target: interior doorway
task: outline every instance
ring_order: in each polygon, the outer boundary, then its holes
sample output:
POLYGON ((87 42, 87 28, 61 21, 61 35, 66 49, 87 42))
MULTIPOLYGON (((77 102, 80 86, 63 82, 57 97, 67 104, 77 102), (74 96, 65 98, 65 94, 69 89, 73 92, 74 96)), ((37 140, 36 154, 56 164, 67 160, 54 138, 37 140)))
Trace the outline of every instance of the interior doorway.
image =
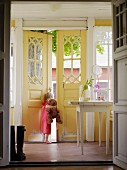
MULTIPOLYGON (((58 5, 54 5, 53 8, 53 10, 56 10, 60 8, 60 6, 58 5)), ((54 86, 55 86, 55 85, 54 84, 54 86)))

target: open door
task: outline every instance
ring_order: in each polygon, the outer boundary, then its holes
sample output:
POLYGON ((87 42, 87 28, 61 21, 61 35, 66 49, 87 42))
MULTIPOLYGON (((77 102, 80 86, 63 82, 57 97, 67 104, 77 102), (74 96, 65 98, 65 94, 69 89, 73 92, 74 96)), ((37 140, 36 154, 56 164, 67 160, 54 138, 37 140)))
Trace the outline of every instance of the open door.
POLYGON ((60 141, 69 141, 76 140, 76 119, 75 108, 74 106, 70 106, 68 103, 69 100, 77 100, 79 96, 79 86, 85 82, 86 78, 86 77, 82 75, 86 75, 86 52, 85 54, 86 48, 86 41, 85 43, 86 37, 86 30, 60 30, 59 29, 57 38, 58 40, 58 46, 57 53, 58 51, 57 58, 57 96, 58 106, 60 110, 61 116, 63 120, 63 124, 57 126, 58 130, 58 136, 60 141), (71 49, 70 51, 68 50, 71 49))
POLYGON ((52 80, 52 51, 52 36, 47 34, 31 31, 24 31, 24 46, 23 67, 23 107, 22 105, 23 111, 23 124, 24 124, 26 128, 25 137, 25 141, 29 141, 29 138, 31 138, 31 133, 32 135, 36 132, 40 134, 41 134, 41 116, 42 102, 45 94, 51 86, 52 84, 51 80, 52 80))
POLYGON ((10 49, 9 45, 10 45, 9 41, 10 37, 10 1, 8 0, 1 0, 0 3, 0 166, 4 166, 9 164, 9 57, 10 49))
POLYGON ((114 115, 113 133, 114 131, 113 142, 113 163, 127 170, 127 151, 126 147, 127 141, 127 92, 126 87, 127 89, 127 1, 125 0, 112 0, 113 18, 113 22, 114 42, 113 56, 114 70, 114 105, 113 109, 114 115))

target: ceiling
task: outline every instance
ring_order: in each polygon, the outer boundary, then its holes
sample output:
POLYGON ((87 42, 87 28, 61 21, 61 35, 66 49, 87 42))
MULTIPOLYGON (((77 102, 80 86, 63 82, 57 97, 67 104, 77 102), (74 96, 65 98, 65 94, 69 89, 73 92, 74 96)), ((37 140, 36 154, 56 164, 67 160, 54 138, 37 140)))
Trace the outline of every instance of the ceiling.
POLYGON ((111 3, 109 2, 45 2, 33 1, 29 2, 27 1, 23 2, 19 1, 12 1, 11 8, 11 18, 14 19, 19 18, 23 18, 23 20, 74 20, 83 20, 88 17, 93 17, 96 19, 111 19, 111 3))

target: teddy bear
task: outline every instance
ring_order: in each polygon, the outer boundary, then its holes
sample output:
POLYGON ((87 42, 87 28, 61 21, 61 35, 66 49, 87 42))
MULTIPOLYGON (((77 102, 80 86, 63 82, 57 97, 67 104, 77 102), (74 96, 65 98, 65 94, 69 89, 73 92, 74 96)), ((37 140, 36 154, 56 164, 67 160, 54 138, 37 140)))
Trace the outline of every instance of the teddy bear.
POLYGON ((59 110, 57 108, 57 101, 54 99, 52 98, 47 101, 46 110, 48 113, 48 124, 51 124, 52 123, 54 118, 56 118, 56 122, 62 124, 62 121, 59 114, 59 110))

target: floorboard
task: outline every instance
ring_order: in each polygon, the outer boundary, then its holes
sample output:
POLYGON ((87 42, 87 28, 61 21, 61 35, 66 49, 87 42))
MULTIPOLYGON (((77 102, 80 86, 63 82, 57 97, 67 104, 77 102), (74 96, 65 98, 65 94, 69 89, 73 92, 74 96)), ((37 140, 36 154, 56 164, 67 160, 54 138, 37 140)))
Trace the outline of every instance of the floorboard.
POLYGON ((110 150, 108 155, 106 155, 106 153, 105 142, 102 142, 102 146, 100 147, 99 148, 98 142, 85 142, 84 145, 84 155, 81 155, 81 148, 76 146, 78 145, 77 144, 68 142, 69 143, 54 143, 50 144, 40 143, 25 143, 23 149, 26 156, 26 160, 20 162, 23 164, 11 162, 10 166, 3 169, 10 170, 60 170, 110 170, 122 170, 122 169, 114 165, 95 165, 91 163, 95 163, 100 161, 105 162, 112 161, 112 143, 110 143, 110 150), (87 162, 86 165, 80 165, 80 162, 87 162), (48 162, 53 163, 54 161, 54 165, 52 164, 53 165, 48 164, 48 162), (62 162, 66 162, 66 164, 62 165, 62 162), (55 164, 55 162, 59 162, 59 164, 55 164), (73 162, 75 165, 70 164, 73 162), (47 165, 43 164, 47 162, 47 165), (27 164, 28 162, 32 164, 27 164), (76 161, 77 162, 79 163, 77 165, 76 161), (37 164, 33 164, 33 162, 35 163, 37 164), (89 165, 87 164, 89 161, 89 165))
POLYGON ((110 154, 106 155, 106 151, 105 142, 102 142, 102 146, 100 147, 99 148, 98 142, 85 142, 84 145, 84 155, 81 155, 81 149, 80 145, 78 148, 77 143, 73 143, 67 142, 65 143, 54 143, 50 144, 42 143, 26 143, 24 144, 24 148, 23 150, 26 156, 26 160, 22 161, 25 162, 40 162, 57 161, 61 161, 59 162, 66 161, 112 161, 112 143, 110 143, 110 148, 109 153, 110 154))

